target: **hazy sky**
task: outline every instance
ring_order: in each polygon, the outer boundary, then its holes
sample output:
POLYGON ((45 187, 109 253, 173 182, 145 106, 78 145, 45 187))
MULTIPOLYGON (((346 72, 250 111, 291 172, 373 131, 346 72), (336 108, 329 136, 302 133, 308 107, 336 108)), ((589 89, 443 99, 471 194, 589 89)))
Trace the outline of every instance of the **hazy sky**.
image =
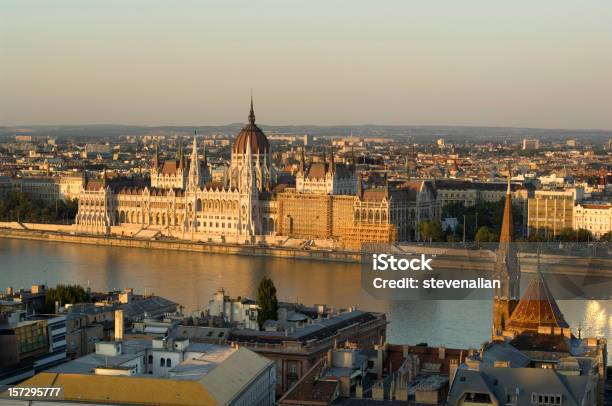
POLYGON ((120 0, 0 0, 0 125, 112 123, 156 125, 196 125, 242 122, 247 120, 249 91, 253 88, 258 122, 269 124, 335 124, 478 125, 612 129, 612 0, 457 0, 447 1, 425 0, 301 0, 188 1, 120 0))

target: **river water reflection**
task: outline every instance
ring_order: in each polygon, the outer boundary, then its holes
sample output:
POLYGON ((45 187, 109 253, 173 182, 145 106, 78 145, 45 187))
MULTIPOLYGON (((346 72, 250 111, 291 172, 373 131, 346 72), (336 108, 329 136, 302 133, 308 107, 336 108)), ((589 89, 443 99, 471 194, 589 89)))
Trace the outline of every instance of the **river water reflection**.
MULTIPOLYGON (((491 322, 490 301, 423 301, 393 302, 376 300, 360 288, 360 265, 258 257, 235 256, 127 248, 0 239, 0 287, 28 288, 32 283, 45 283, 51 286, 60 283, 90 284, 92 290, 103 291, 132 287, 139 293, 152 292, 182 304, 188 312, 204 305, 216 289, 222 287, 232 296, 254 296, 261 277, 268 276, 274 280, 280 300, 301 302, 306 304, 325 303, 333 306, 346 307, 354 305, 362 309, 386 312, 389 320, 389 342, 415 344, 420 342, 451 347, 477 347, 489 337, 491 322)), ((612 301, 575 301, 558 301, 566 319, 575 330, 581 326, 583 335, 612 337, 612 301)))

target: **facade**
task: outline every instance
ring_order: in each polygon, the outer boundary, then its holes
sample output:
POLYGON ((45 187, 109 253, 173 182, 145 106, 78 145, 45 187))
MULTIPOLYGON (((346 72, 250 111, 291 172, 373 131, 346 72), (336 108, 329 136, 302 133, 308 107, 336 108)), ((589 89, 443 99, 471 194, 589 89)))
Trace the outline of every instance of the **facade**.
POLYGON ((20 192, 35 200, 41 200, 47 203, 54 203, 59 200, 67 201, 75 199, 79 197, 83 183, 83 177, 80 174, 76 175, 48 176, 29 176, 17 178, 9 177, 0 177, 0 196, 4 196, 11 192, 20 192))
POLYGON ((0 346, 2 350, 0 354, 0 384, 4 385, 13 384, 19 382, 32 376, 36 373, 66 360, 66 317, 62 315, 40 315, 32 317, 26 317, 25 311, 19 311, 12 314, 18 318, 0 319, 0 346))
POLYGON ((612 203, 589 204, 585 203, 574 206, 573 217, 573 228, 577 230, 580 229, 585 229, 590 231, 596 238, 600 238, 607 233, 612 232, 612 203))
POLYGON ((536 190, 533 198, 529 198, 528 205, 528 220, 527 222, 529 234, 538 233, 542 233, 548 236, 557 236, 565 228, 572 228, 574 225, 573 215, 576 202, 582 199, 584 192, 580 187, 575 189, 549 190, 536 190))
POLYGON ((255 123, 252 101, 249 122, 238 135, 232 148, 231 163, 214 182, 208 166, 206 152, 201 162, 195 135, 190 159, 186 160, 181 151, 178 157, 160 162, 157 152, 152 162, 150 183, 124 179, 86 179, 80 191, 76 228, 80 232, 102 234, 163 235, 181 239, 241 243, 269 242, 281 241, 287 237, 311 240, 321 239, 334 241, 334 248, 359 249, 364 242, 389 242, 418 239, 418 222, 439 218, 440 212, 432 182, 426 181, 402 182, 364 190, 357 174, 354 159, 349 163, 336 163, 333 151, 319 162, 310 162, 307 166, 303 150, 299 170, 295 177, 295 186, 279 183, 271 162, 271 151, 267 137, 255 123))
POLYGON ((107 180, 87 182, 81 190, 76 224, 79 231, 109 234, 112 226, 132 226, 137 228, 152 228, 177 237, 204 240, 212 236, 228 237, 237 242, 254 241, 256 235, 275 234, 276 220, 265 194, 270 189, 271 175, 269 144, 264 134, 255 124, 255 117, 251 103, 249 123, 238 135, 232 153, 232 163, 225 183, 209 183, 210 178, 206 162, 202 165, 199 159, 197 141, 194 135, 191 157, 188 164, 181 155, 178 160, 165 161, 162 165, 156 155, 153 163, 150 186, 118 181, 107 180))
MULTIPOLYGON (((505 198, 507 187, 505 183, 494 183, 447 179, 436 179, 435 183, 436 195, 438 203, 442 209, 448 204, 457 203, 461 203, 466 207, 474 206, 477 202, 481 201, 493 203, 505 198)), ((511 184, 511 189, 513 202, 523 209, 525 207, 528 197, 528 190, 522 186, 517 184, 511 184)))
POLYGON ((535 150, 539 149, 539 139, 523 139, 522 144, 522 149, 525 150, 535 150))

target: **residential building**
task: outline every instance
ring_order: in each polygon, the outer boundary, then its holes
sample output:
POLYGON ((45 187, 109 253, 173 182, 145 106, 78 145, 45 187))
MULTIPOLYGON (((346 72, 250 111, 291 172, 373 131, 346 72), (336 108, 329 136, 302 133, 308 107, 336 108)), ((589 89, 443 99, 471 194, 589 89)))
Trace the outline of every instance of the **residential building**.
POLYGON ((539 143, 539 139, 529 139, 525 138, 522 142, 522 150, 528 151, 529 150, 538 150, 540 146, 539 143))
POLYGON ((260 331, 244 329, 235 329, 231 331, 229 341, 241 347, 247 348, 274 361, 276 365, 277 379, 277 393, 282 394, 294 384, 305 374, 337 343, 349 341, 361 348, 372 348, 376 345, 385 342, 387 321, 384 314, 352 309, 349 311, 319 319, 309 320, 284 329, 260 331))

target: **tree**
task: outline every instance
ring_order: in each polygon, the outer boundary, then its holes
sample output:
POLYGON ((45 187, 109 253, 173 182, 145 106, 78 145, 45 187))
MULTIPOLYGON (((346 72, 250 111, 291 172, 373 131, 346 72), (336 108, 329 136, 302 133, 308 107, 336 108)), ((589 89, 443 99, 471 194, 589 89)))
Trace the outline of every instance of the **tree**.
MULTIPOLYGON (((505 201, 505 197, 495 202, 490 202, 479 200, 473 205, 467 207, 460 201, 447 204, 443 207, 442 218, 456 218, 462 226, 465 217, 465 225, 466 237, 469 241, 475 239, 475 235, 481 226, 486 226, 492 234, 499 234, 503 220, 505 201)), ((512 205, 512 214, 515 237, 518 237, 517 232, 521 231, 521 226, 523 222, 523 215, 522 211, 518 205, 512 205)), ((459 235, 462 239, 463 229, 459 235)))
POLYGON ((48 289, 46 293, 45 310, 48 313, 53 313, 54 311, 56 300, 61 305, 87 302, 91 301, 89 295, 85 289, 79 285, 66 285, 60 284, 53 288, 48 289))
POLYGON ((612 231, 609 231, 601 236, 600 241, 605 242, 612 242, 612 231))
POLYGON ((528 237, 528 242, 546 242, 547 240, 546 233, 543 231, 538 231, 534 230, 532 231, 531 231, 528 237))
POLYGON ((445 241, 445 237, 440 221, 436 220, 431 221, 427 220, 419 223, 419 232, 422 239, 427 240, 431 242, 440 242, 445 241))
POLYGON ((495 234, 491 232, 487 226, 483 226, 478 229, 478 230, 475 236, 475 240, 478 244, 483 243, 490 242, 494 242, 498 239, 495 234))
POLYGON ((560 241, 565 242, 584 242, 593 241, 594 237, 590 231, 585 229, 581 229, 575 230, 569 227, 561 229, 559 237, 560 241))
POLYGON ((39 223, 54 223, 66 221, 71 223, 75 218, 78 208, 78 203, 76 200, 64 202, 62 199, 52 203, 31 199, 28 195, 18 192, 11 192, 4 198, 0 200, 0 219, 7 221, 36 222, 39 223))
POLYGON ((270 319, 277 320, 278 304, 277 296, 276 295, 277 291, 273 282, 270 278, 264 277, 260 282, 257 293, 257 302, 259 306, 257 319, 260 329, 262 328, 265 321, 270 319))

